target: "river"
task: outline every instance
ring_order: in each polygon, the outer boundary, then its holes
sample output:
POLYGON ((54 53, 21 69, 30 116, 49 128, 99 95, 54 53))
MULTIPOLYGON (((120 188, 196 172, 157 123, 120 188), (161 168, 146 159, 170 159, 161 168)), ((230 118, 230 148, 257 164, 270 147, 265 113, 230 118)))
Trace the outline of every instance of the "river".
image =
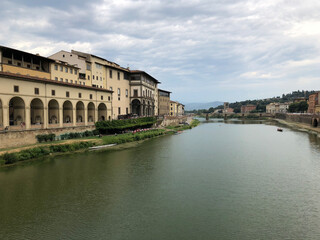
POLYGON ((90 152, 68 155, 57 156, 12 167, 0 169, 0 239, 135 239, 139 240, 216 239, 320 239, 320 140, 315 136, 285 128, 283 132, 276 132, 277 127, 259 122, 244 124, 239 121, 229 122, 211 121, 178 135, 166 136, 146 141, 120 151, 90 152))

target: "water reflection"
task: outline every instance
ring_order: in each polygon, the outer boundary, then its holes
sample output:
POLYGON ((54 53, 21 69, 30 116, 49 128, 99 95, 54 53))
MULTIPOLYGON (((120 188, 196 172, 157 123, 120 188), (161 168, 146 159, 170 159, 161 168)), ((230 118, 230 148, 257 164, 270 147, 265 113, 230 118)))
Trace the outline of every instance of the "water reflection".
POLYGON ((316 136, 287 129, 281 133, 276 131, 277 125, 266 125, 264 121, 214 120, 204 121, 196 128, 178 135, 166 136, 141 143, 132 148, 116 151, 111 150, 53 157, 26 165, 0 170, 0 239, 168 239, 315 239, 319 236, 320 212, 319 202, 320 198, 320 153, 319 149, 320 141, 316 136))

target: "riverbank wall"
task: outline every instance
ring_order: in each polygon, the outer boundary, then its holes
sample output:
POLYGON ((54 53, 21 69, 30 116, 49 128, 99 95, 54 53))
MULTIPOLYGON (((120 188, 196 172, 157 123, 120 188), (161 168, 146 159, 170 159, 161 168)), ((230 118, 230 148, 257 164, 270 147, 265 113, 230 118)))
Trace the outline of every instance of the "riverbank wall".
POLYGON ((275 116, 276 119, 279 119, 293 122, 306 124, 315 128, 318 128, 320 125, 320 115, 318 114, 306 114, 288 113, 277 113, 275 116))
POLYGON ((82 126, 78 127, 61 128, 49 129, 28 130, 20 131, 1 131, 0 134, 0 149, 7 148, 23 146, 23 145, 36 144, 37 142, 36 136, 38 135, 45 134, 54 134, 58 136, 59 135, 67 133, 76 132, 83 132, 87 130, 91 131, 95 129, 95 126, 82 126))
POLYGON ((169 116, 165 116, 159 124, 158 126, 163 127, 172 126, 176 126, 180 124, 187 123, 188 123, 192 121, 192 117, 182 116, 175 116, 177 117, 169 116))

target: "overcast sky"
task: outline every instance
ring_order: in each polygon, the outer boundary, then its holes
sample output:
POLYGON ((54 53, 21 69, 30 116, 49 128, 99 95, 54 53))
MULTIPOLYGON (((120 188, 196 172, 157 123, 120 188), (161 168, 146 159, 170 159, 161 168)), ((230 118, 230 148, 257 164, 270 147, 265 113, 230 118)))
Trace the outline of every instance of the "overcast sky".
POLYGON ((122 66, 146 71, 161 82, 160 88, 174 92, 171 98, 186 103, 190 102, 231 101, 264 98, 276 96, 295 90, 320 90, 320 0, 191 0, 187 1, 172 0, 62 0, 47 1, 41 0, 0 0, 0 45, 11 47, 45 56, 48 56, 60 50, 76 50, 88 52, 116 62, 122 66))

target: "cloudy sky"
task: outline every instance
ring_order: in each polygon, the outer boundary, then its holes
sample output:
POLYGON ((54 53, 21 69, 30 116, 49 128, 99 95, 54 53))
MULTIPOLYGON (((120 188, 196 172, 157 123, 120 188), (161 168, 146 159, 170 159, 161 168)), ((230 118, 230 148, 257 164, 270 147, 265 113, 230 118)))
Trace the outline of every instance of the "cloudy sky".
POLYGON ((0 45, 16 48, 22 50, 47 56, 61 50, 76 50, 88 52, 116 62, 122 66, 146 71, 162 82, 160 88, 172 91, 174 99, 186 103, 190 102, 229 101, 264 98, 276 96, 296 90, 320 90, 320 0, 221 0, 160 0, 57 0, 53 1, 35 0, 0 0, 0 45))

